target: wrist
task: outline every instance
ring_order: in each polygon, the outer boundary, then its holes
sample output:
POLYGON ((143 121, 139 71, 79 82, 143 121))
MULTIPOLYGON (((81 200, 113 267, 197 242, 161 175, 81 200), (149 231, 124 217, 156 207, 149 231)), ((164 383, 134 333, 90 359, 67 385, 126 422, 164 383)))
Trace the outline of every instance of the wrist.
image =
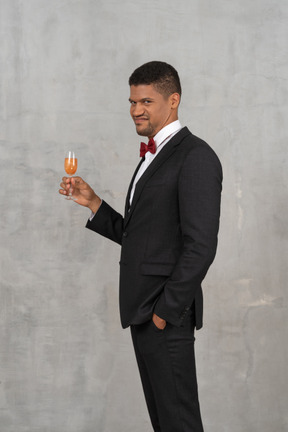
POLYGON ((90 202, 88 208, 89 206, 89 208, 94 214, 97 213, 98 209, 99 209, 102 202, 102 201, 96 194, 94 198, 94 199, 90 201, 92 202, 90 202))

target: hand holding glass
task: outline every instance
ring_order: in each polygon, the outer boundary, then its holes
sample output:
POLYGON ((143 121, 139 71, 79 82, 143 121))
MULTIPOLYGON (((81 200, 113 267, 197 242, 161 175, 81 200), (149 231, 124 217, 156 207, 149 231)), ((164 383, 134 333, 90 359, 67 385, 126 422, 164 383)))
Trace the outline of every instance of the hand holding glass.
MULTIPOLYGON (((76 173, 77 169, 77 158, 75 157, 75 153, 71 151, 69 151, 66 156, 65 159, 64 167, 67 174, 71 177, 76 173)), ((72 188, 71 183, 68 194, 68 195, 66 198, 66 199, 71 200, 75 200, 72 195, 72 188)))

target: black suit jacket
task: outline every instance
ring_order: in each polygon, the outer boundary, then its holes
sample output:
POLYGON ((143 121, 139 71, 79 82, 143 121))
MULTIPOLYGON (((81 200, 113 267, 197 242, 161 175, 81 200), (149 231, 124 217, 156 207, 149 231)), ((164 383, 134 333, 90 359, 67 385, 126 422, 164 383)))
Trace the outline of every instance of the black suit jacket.
POLYGON ((121 321, 124 328, 132 324, 139 324, 151 319, 153 312, 173 325, 180 326, 192 309, 195 309, 196 329, 202 328, 203 302, 201 283, 215 256, 219 224, 222 177, 221 165, 217 156, 207 143, 195 136, 185 127, 178 132, 165 146, 152 162, 137 183, 131 208, 129 204, 130 191, 136 174, 142 162, 138 166, 130 184, 127 196, 124 217, 113 209, 104 201, 92 221, 88 221, 86 227, 122 245, 120 264, 120 307, 121 321))

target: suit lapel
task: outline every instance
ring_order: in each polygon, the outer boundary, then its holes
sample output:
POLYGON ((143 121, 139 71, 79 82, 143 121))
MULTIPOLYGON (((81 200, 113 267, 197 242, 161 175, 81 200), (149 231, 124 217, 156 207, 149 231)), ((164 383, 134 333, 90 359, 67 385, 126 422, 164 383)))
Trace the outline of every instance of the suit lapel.
POLYGON ((135 177, 136 177, 137 173, 140 168, 141 164, 144 162, 144 158, 143 157, 137 166, 131 180, 128 190, 126 198, 125 207, 125 217, 126 219, 130 205, 130 201, 129 203, 130 197, 131 192, 135 177))
POLYGON ((134 193, 132 204, 128 213, 130 194, 134 179, 140 166, 144 159, 138 165, 135 172, 130 184, 126 200, 125 213, 124 225, 128 225, 127 224, 141 195, 143 189, 147 181, 172 154, 176 151, 177 147, 186 136, 190 134, 190 132, 187 127, 184 127, 169 141, 151 163, 140 178, 137 183, 134 193))

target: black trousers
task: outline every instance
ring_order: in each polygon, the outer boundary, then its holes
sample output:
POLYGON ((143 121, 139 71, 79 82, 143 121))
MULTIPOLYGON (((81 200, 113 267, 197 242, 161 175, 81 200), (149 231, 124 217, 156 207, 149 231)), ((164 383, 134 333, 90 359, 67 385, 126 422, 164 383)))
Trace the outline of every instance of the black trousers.
POLYGON ((185 322, 184 326, 179 328, 167 323, 165 330, 159 330, 155 325, 152 320, 143 324, 130 326, 134 348, 146 401, 152 425, 155 432, 203 432, 198 396, 194 349, 194 319, 192 315, 185 322))

